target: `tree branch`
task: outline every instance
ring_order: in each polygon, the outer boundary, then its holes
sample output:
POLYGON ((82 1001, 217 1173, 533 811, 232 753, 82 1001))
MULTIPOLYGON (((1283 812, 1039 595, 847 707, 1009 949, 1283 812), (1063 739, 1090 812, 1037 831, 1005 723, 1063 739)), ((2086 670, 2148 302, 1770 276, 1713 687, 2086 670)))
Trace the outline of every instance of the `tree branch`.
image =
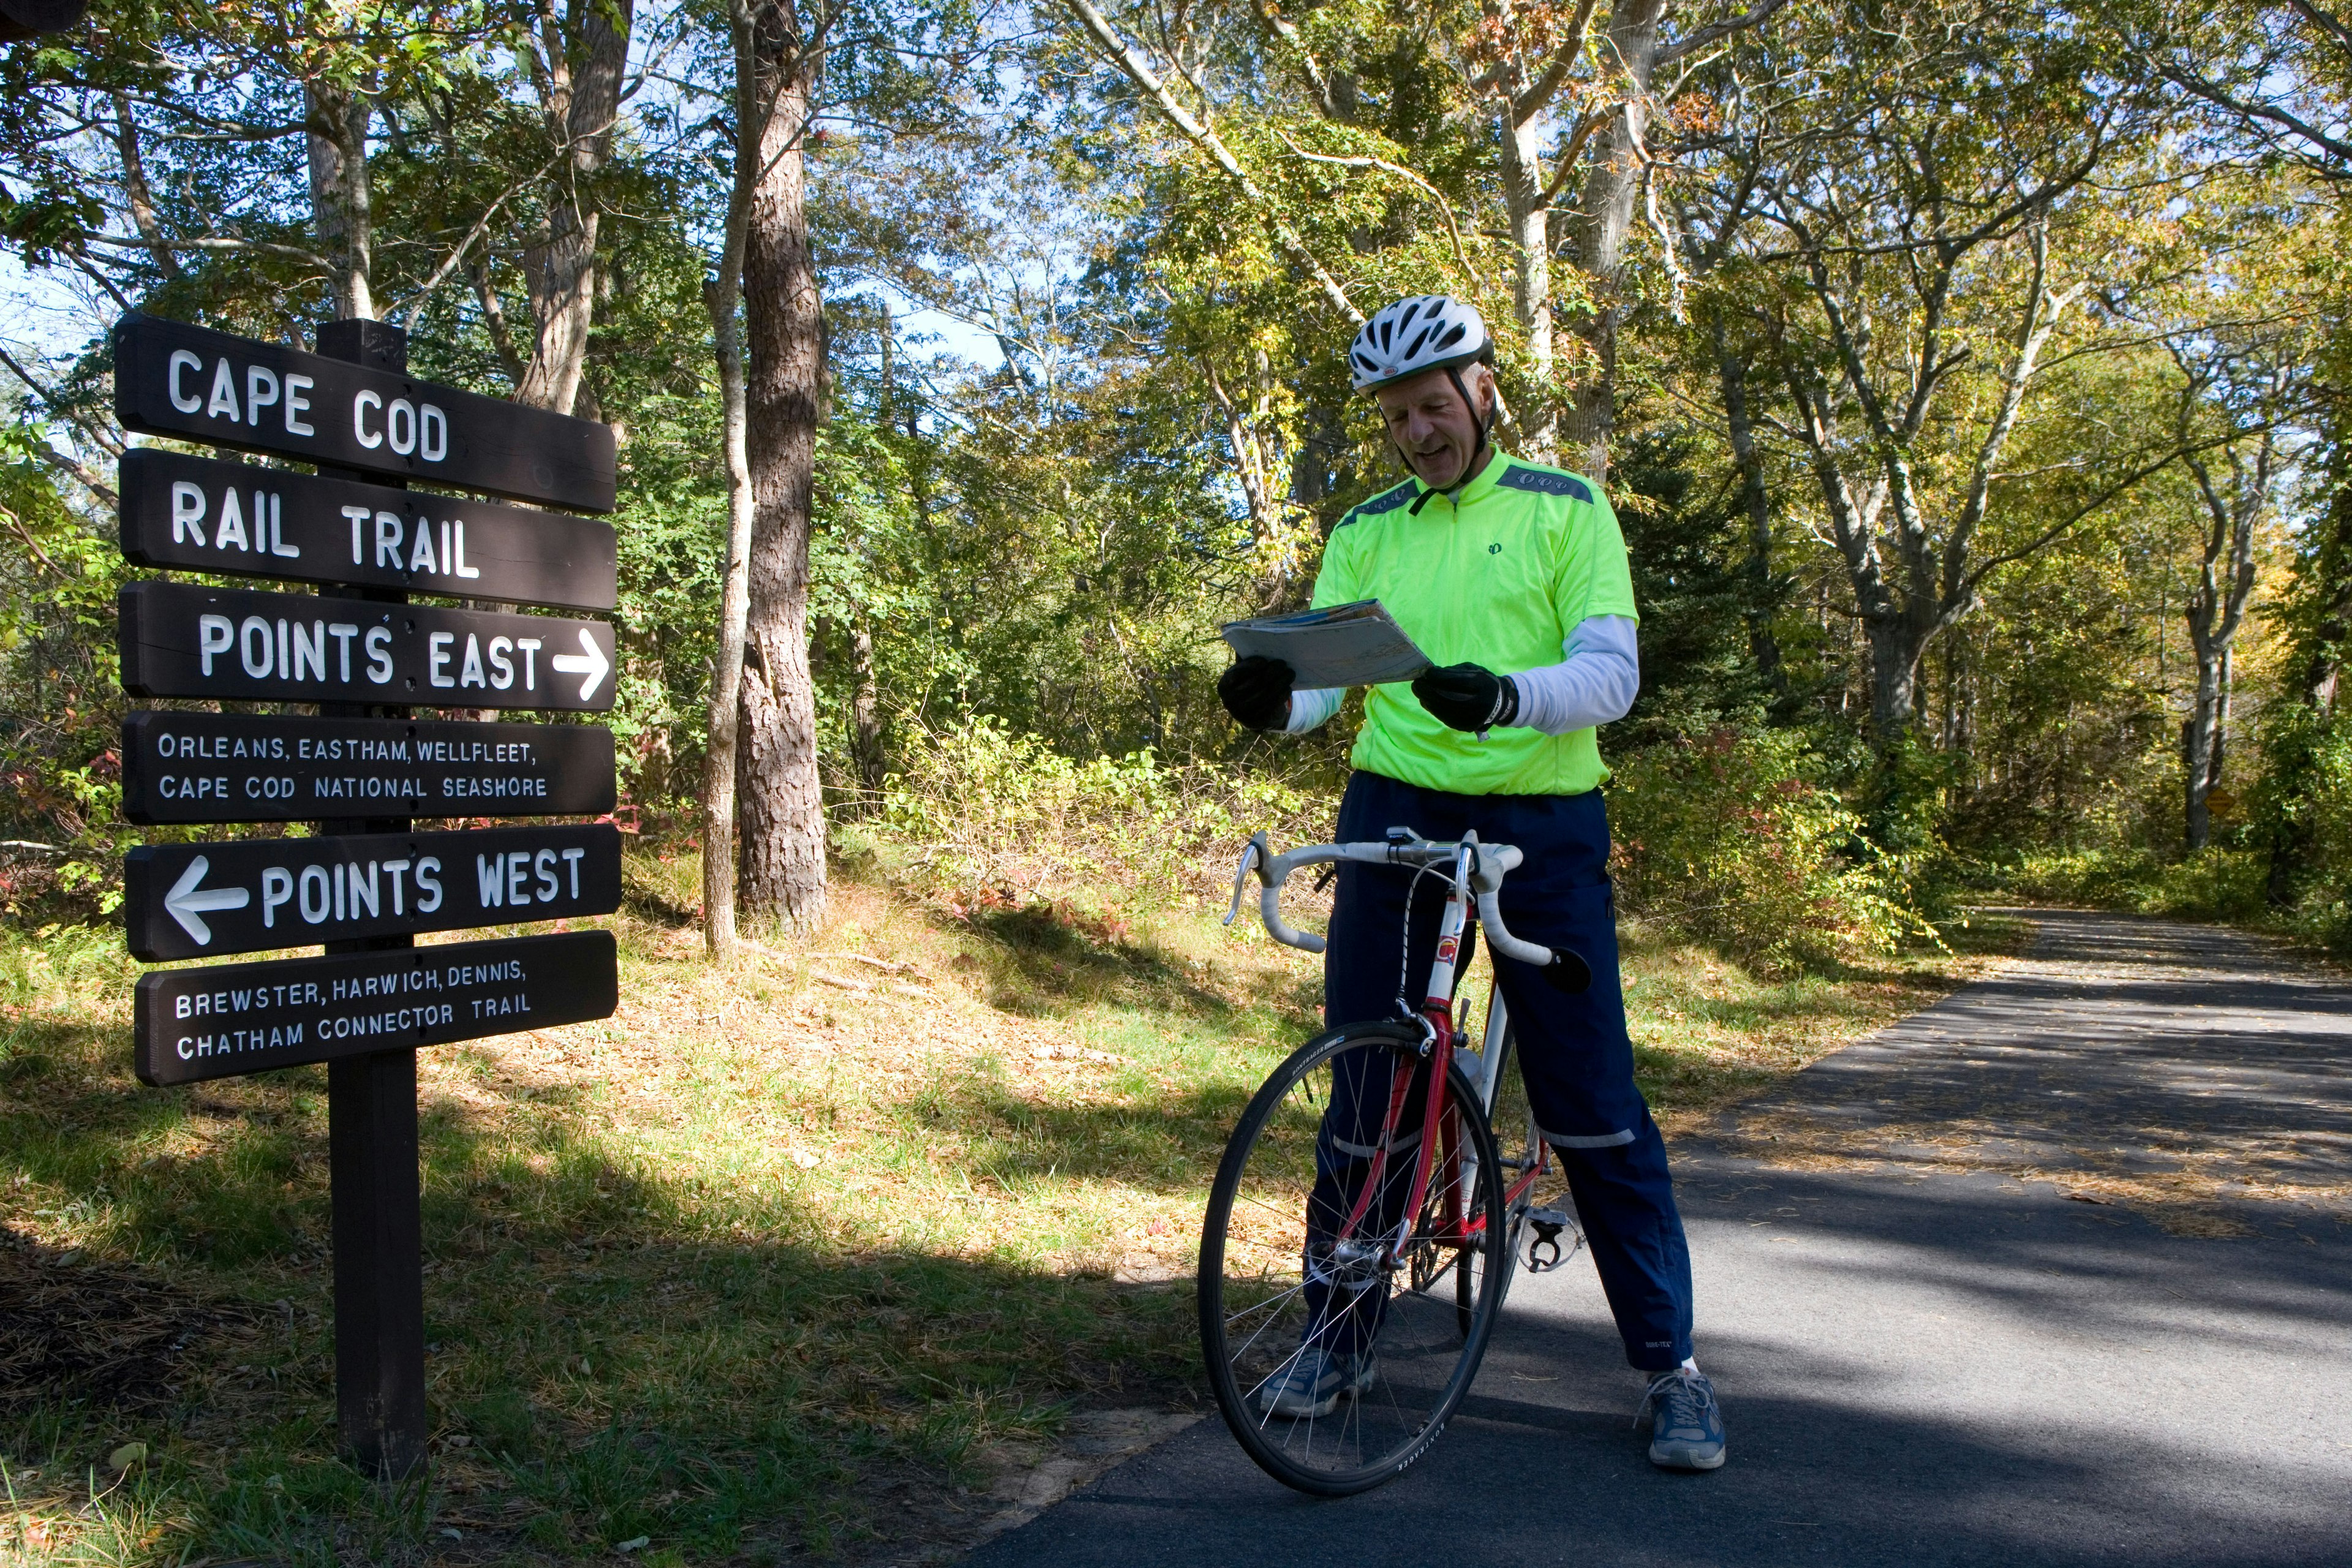
POLYGON ((1140 88, 1171 125, 1210 156, 1227 174, 1268 231, 1279 249, 1311 274, 1330 303, 1352 324, 1360 325, 1365 318, 1348 299, 1344 289, 1287 222, 1276 212, 1272 201, 1245 171, 1215 132, 1183 107, 1137 48, 1128 42, 1089 0, 1065 0, 1065 4, 1094 39, 1108 59, 1140 88))

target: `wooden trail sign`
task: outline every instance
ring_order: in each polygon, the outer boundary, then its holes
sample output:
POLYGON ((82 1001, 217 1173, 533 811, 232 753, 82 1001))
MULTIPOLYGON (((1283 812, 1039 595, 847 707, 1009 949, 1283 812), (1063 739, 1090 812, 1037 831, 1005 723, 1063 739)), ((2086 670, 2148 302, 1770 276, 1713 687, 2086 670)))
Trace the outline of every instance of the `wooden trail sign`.
POLYGON ((120 461, 120 538, 123 556, 136 564, 301 582, 389 588, 455 597, 607 611, 616 605, 616 539, 610 523, 482 501, 194 457, 151 447, 127 451, 120 461))
POLYGON ((142 823, 310 819, 315 837, 141 847, 126 858, 124 919, 132 953, 157 961, 324 942, 326 956, 148 974, 138 984, 135 1038, 139 1076, 160 1086, 316 1060, 327 1063, 338 1429, 348 1455, 388 1481, 414 1474, 427 1457, 416 1047, 610 1016, 617 1005, 616 952, 609 932, 585 932, 415 949, 413 932, 612 912, 620 903, 619 835, 608 825, 411 834, 412 816, 609 812, 615 797, 612 736, 601 728, 411 721, 411 706, 606 711, 614 705, 615 635, 603 623, 411 606, 410 592, 601 610, 616 604, 615 537, 609 524, 406 489, 409 480, 600 512, 615 503, 615 437, 610 427, 409 378, 403 331, 361 319, 322 324, 315 354, 131 313, 114 331, 116 412, 127 428, 289 458, 318 467, 315 476, 143 448, 122 458, 121 537, 126 558, 142 564, 313 583, 316 595, 135 584, 119 598, 122 681, 133 695, 320 703, 319 717, 139 712, 123 726, 125 812, 142 823))
POLYGON ((616 442, 611 426, 278 345, 135 313, 121 319, 113 332, 115 410, 125 428, 591 511, 611 511, 616 500, 616 442))
POLYGON ((425 1047, 605 1017, 617 1007, 617 951, 610 931, 593 931, 283 961, 199 967, 148 973, 136 985, 134 1016, 135 1068, 142 1083, 160 1086, 244 1074, 400 1047, 425 1047))
POLYGON ((124 910, 128 948, 135 957, 151 962, 295 947, 354 939, 607 914, 621 904, 621 843, 615 827, 601 824, 497 828, 461 832, 369 834, 142 847, 126 856, 124 910))
POLYGON ((310 820, 342 816, 468 816, 605 815, 617 805, 612 732, 594 726, 264 716, 147 710, 128 715, 121 731, 124 816, 140 825, 310 820))
POLYGON ((120 593, 118 638, 124 688, 137 696, 233 700, 342 701, 603 712, 614 707, 614 635, 603 621, 510 615, 151 582, 128 585, 120 593))

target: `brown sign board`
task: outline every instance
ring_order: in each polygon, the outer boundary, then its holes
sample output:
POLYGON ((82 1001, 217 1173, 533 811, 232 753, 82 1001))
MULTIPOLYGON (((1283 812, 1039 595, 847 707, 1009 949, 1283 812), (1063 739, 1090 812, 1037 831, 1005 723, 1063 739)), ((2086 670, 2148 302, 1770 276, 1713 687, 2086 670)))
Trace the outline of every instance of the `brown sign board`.
POLYGON ((617 950, 610 931, 591 931, 291 960, 193 967, 147 973, 137 984, 134 1004, 135 1071, 142 1082, 159 1087, 232 1076, 395 1047, 432 1046, 610 1016, 617 1006, 617 950))
POLYGON ((145 846, 126 856, 123 910, 128 951, 148 963, 304 946, 364 938, 608 914, 621 900, 621 841, 614 826, 601 824, 490 828, 458 832, 374 834, 145 846))
POLYGON ((121 730, 124 816, 141 825, 310 820, 362 816, 474 817, 605 815, 617 805, 614 737, 602 726, 563 723, 501 723, 381 719, 341 719, 145 710, 128 715, 121 730))
POLYGON ((616 491, 616 439, 611 426, 256 340, 136 313, 121 318, 113 333, 115 414, 128 429, 594 512, 613 510, 616 491))
POLYGON ((137 696, 252 700, 322 701, 604 712, 613 708, 616 643, 611 626, 602 622, 152 582, 127 585, 119 595, 118 645, 124 689, 137 696))
POLYGON ((141 565, 299 582, 392 589, 445 596, 608 611, 616 605, 616 538, 608 522, 412 489, 403 489, 144 447, 125 452, 120 463, 120 542, 125 559, 141 565))

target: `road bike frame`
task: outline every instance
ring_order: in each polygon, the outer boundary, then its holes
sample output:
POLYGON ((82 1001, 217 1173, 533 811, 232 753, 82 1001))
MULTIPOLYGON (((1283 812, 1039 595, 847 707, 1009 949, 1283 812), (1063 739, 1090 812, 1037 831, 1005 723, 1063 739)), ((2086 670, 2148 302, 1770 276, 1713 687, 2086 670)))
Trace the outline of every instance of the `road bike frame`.
MULTIPOLYGON (((1462 1140, 1449 1085, 1449 1068, 1459 1037, 1454 994, 1464 938, 1475 908, 1478 923, 1497 952, 1545 968, 1563 961, 1551 950, 1513 938, 1502 923, 1497 900, 1501 879, 1522 860, 1514 846, 1480 846, 1474 831, 1454 843, 1431 843, 1407 828, 1391 828, 1386 842, 1318 845, 1270 857, 1263 831, 1253 837, 1235 875, 1234 901, 1225 923, 1236 918, 1247 877, 1255 870, 1261 879, 1260 916, 1276 940, 1308 952, 1323 952, 1325 939, 1295 930, 1281 919, 1278 903, 1282 884, 1298 868, 1346 860, 1415 867, 1417 877, 1450 861, 1446 900, 1424 996, 1413 1016, 1423 1032, 1420 1058, 1428 1065, 1429 1087, 1404 1213, 1394 1234, 1381 1237, 1381 1268, 1391 1273, 1406 1266, 1405 1248, 1413 1240, 1462 1253, 1479 1237, 1487 1219, 1471 1220, 1460 1211, 1468 1181, 1448 1184, 1445 1209, 1435 1234, 1413 1234, 1438 1161, 1459 1159, 1462 1140)), ((1391 1074, 1389 1100, 1368 1173, 1335 1242, 1357 1239, 1387 1174, 1385 1167, 1416 1076, 1410 1071, 1391 1074)), ((1498 988, 1491 993, 1477 1075, 1482 1115, 1490 1112, 1499 1089, 1509 1035, 1507 1006, 1498 988)), ((1550 1158, 1548 1145, 1535 1138, 1532 1155, 1505 1188, 1503 1212, 1514 1225, 1550 1158)))

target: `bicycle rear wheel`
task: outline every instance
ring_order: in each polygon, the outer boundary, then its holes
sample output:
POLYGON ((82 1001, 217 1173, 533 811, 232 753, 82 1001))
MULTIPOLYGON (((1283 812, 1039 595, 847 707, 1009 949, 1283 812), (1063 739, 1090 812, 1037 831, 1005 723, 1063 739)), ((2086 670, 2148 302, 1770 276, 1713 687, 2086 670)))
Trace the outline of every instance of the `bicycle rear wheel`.
MULTIPOLYGON (((1426 1196, 1406 1229, 1403 1209, 1421 1130, 1428 1066, 1419 1058, 1420 1032, 1409 1025, 1370 1024, 1335 1029, 1304 1045, 1261 1087, 1231 1138, 1208 1205, 1200 1252, 1199 1311, 1205 1368, 1227 1424, 1250 1458, 1276 1479, 1310 1495, 1346 1496, 1391 1479, 1424 1453, 1466 1394, 1491 1333, 1508 1268, 1499 1159, 1471 1080, 1454 1068, 1426 1196), (1368 1074, 1382 1084, 1391 1071, 1416 1075, 1388 1160, 1373 1187, 1370 1145, 1323 1126, 1343 1075, 1368 1074), (1315 1352, 1371 1355, 1374 1378, 1322 1413, 1278 1411, 1272 1394, 1304 1356, 1315 1352), (1398 1267, 1383 1268, 1384 1241, 1406 1230, 1398 1267)), ((1388 1096, 1370 1095, 1375 1131, 1388 1096)))

